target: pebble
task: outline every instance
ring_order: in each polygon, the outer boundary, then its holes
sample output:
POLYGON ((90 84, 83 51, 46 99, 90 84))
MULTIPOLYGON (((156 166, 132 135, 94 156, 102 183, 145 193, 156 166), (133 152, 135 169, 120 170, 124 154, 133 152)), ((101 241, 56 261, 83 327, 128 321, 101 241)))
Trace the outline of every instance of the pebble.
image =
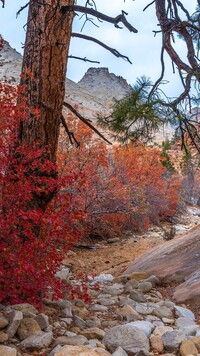
POLYGON ((92 301, 89 305, 79 299, 74 302, 62 300, 49 304, 57 318, 51 325, 48 317, 45 313, 41 313, 28 303, 1 308, 0 321, 0 345, 0 356, 17 356, 32 355, 34 351, 44 352, 47 356, 79 356, 83 351, 85 356, 122 356, 133 355, 144 356, 156 354, 168 356, 174 355, 187 356, 200 354, 200 326, 196 324, 193 312, 183 306, 178 306, 169 300, 164 300, 162 295, 155 289, 160 280, 155 276, 149 276, 144 272, 135 272, 130 275, 118 277, 114 279, 112 275, 103 274, 90 279, 88 286, 92 301), (93 283, 99 280, 99 290, 94 290, 93 283), (15 347, 19 347, 23 352, 17 354, 15 347))

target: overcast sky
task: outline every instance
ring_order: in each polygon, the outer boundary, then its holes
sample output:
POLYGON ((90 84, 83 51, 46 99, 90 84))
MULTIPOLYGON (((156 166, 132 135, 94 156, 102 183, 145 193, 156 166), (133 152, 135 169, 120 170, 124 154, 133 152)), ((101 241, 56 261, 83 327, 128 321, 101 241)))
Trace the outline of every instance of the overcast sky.
MULTIPOLYGON (((88 22, 83 29, 83 33, 97 38, 130 58, 132 65, 122 59, 118 59, 101 47, 91 42, 74 38, 71 42, 70 54, 77 56, 100 61, 100 65, 93 64, 71 59, 69 59, 67 76, 76 82, 80 80, 89 67, 94 66, 108 67, 110 72, 122 76, 131 84, 135 83, 136 78, 145 75, 156 81, 160 74, 160 55, 161 35, 154 37, 153 30, 158 30, 157 22, 154 4, 143 13, 143 9, 151 0, 145 0, 109 0, 96 0, 98 10, 114 17, 120 13, 122 9, 128 12, 128 20, 138 30, 137 34, 129 32, 126 28, 122 29, 116 29, 112 24, 94 22, 100 26, 98 28, 88 22)), ((22 43, 24 43, 25 33, 23 26, 26 22, 27 12, 24 10, 16 20, 16 13, 18 9, 26 3, 26 0, 6 0, 6 5, 5 9, 0 8, 0 19, 1 33, 6 41, 7 39, 12 46, 22 53, 22 43)), ((163 89, 171 96, 177 96, 180 90, 180 84, 177 76, 172 73, 171 61, 167 61, 167 69, 165 78, 170 81, 170 85, 164 85, 163 89)), ((182 0, 182 3, 186 6, 189 11, 194 12, 196 4, 196 0, 182 0)), ((185 46, 183 41, 177 39, 176 44, 178 50, 181 55, 185 55, 185 46)), ((79 32, 84 21, 76 17, 73 32, 79 32)), ((77 3, 84 6, 85 0, 81 0, 77 3)))

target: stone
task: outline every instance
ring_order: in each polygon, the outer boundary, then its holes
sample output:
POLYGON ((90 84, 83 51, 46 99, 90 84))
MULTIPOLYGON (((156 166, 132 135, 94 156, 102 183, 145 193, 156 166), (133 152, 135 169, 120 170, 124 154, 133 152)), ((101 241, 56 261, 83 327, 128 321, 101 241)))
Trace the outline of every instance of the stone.
POLYGON ((176 319, 175 322, 175 326, 178 328, 184 328, 189 326, 193 326, 196 325, 194 321, 185 317, 180 317, 176 319))
POLYGON ((186 337, 184 333, 184 332, 179 331, 176 330, 172 331, 168 331, 162 335, 162 339, 163 341, 164 347, 166 351, 175 352, 178 350, 180 345, 182 341, 184 341, 186 337))
POLYGON ((26 339, 22 341, 19 345, 20 348, 23 349, 40 350, 44 348, 49 348, 47 347, 51 344, 53 337, 53 336, 52 332, 44 333, 46 332, 41 331, 41 332, 30 336, 26 339))
POLYGON ((43 330, 46 329, 49 325, 49 317, 47 315, 40 313, 42 314, 39 314, 34 318, 40 327, 42 331, 43 330))
POLYGON ((139 320, 143 319, 142 318, 137 311, 133 309, 130 305, 124 305, 123 308, 119 309, 119 314, 123 316, 123 318, 129 322, 139 320))
POLYGON ((72 308, 72 303, 67 300, 61 299, 59 299, 56 303, 57 306, 62 309, 69 308, 69 309, 72 308))
POLYGON ((9 323, 7 319, 5 317, 1 316, 0 317, 0 330, 6 328, 9 323))
POLYGON ((136 322, 132 322, 125 325, 127 325, 135 327, 144 332, 148 337, 150 336, 152 331, 154 328, 153 324, 151 322, 147 321, 134 321, 136 322))
POLYGON ((196 347, 192 341, 190 340, 184 340, 181 344, 179 352, 180 352, 181 356, 196 355, 198 354, 198 351, 196 347))
POLYGON ((173 328, 169 326, 158 326, 154 329, 153 333, 154 335, 161 336, 165 334, 166 332, 170 332, 173 331, 173 328))
POLYGON ((6 346, 0 345, 0 356, 17 356, 17 350, 14 348, 6 346))
POLYGON ((134 279, 138 281, 147 279, 149 276, 146 272, 133 272, 129 274, 129 279, 134 279))
POLYGON ((153 287, 151 282, 144 281, 144 282, 139 283, 138 288, 140 290, 144 293, 147 293, 151 291, 152 287, 153 287))
POLYGON ((66 307, 62 309, 62 316, 65 317, 69 317, 69 318, 73 317, 72 310, 72 309, 71 305, 70 305, 66 306, 66 307))
POLYGON ((154 275, 152 275, 145 280, 147 282, 151 282, 152 286, 155 287, 155 286, 160 284, 160 281, 158 277, 154 275))
POLYGON ((142 292, 142 291, 137 290, 133 290, 130 294, 129 298, 130 296, 130 300, 131 299, 137 302, 145 302, 146 300, 142 292))
POLYGON ((108 298, 110 299, 106 298, 101 298, 99 299, 98 297, 98 303, 105 306, 108 306, 116 304, 116 301, 118 300, 114 299, 108 298))
POLYGON ((92 311, 103 312, 108 310, 108 307, 106 306, 101 305, 97 304, 95 304, 90 308, 92 311))
POLYGON ((24 317, 29 317, 30 315, 30 313, 35 315, 39 313, 37 309, 35 307, 28 303, 24 303, 20 304, 16 304, 11 306, 11 308, 17 311, 21 311, 22 312, 24 317))
POLYGON ((74 325, 79 328, 81 329, 79 330, 83 330, 85 328, 86 324, 86 322, 81 318, 77 316, 74 316, 74 325))
POLYGON ((67 280, 69 278, 70 272, 69 268, 65 267, 66 268, 63 268, 60 270, 56 272, 55 277, 60 279, 63 280, 67 280))
POLYGON ((124 289, 124 290, 128 287, 132 287, 130 288, 134 289, 138 288, 139 283, 140 282, 134 279, 130 279, 132 280, 127 280, 129 281, 125 284, 124 289))
POLYGON ((113 356, 128 356, 128 354, 124 351, 122 347, 119 346, 112 355, 113 356))
POLYGON ((124 286, 121 284, 114 284, 111 286, 105 286, 103 289, 103 293, 113 295, 111 296, 119 295, 123 292, 124 286))
POLYGON ((88 346, 76 346, 66 345, 60 350, 56 352, 54 356, 110 356, 112 355, 105 350, 98 348, 92 348, 88 346))
POLYGON ((23 319, 20 324, 17 330, 17 334, 18 334, 21 341, 27 338, 33 334, 37 333, 41 331, 41 329, 36 320, 35 320, 31 318, 23 318, 23 319))
POLYGON ((164 318, 162 318, 163 323, 173 325, 175 321, 174 319, 164 318))
POLYGON ((71 345, 75 346, 84 345, 88 340, 85 336, 81 335, 79 335, 71 337, 67 336, 61 336, 56 338, 55 341, 54 346, 61 345, 71 345))
POLYGON ((200 336, 195 336, 191 338, 191 340, 194 344, 198 351, 199 353, 200 351, 200 336))
POLYGON ((130 356, 134 355, 138 352, 142 351, 147 352, 149 351, 149 342, 148 338, 143 331, 139 330, 139 329, 128 324, 124 325, 119 325, 107 330, 103 341, 106 347, 109 351, 113 352, 115 351, 117 347, 121 346, 130 356))
POLYGON ((135 309, 139 314, 146 315, 152 314, 152 313, 154 309, 153 307, 148 306, 148 304, 141 304, 137 303, 135 307, 135 309))
POLYGON ((195 320, 195 316, 193 312, 190 310, 186 308, 180 306, 176 306, 176 304, 174 307, 175 311, 175 315, 178 317, 185 317, 194 321, 195 320))
POLYGON ((62 346, 61 345, 57 345, 57 346, 52 349, 52 351, 47 355, 50 356, 55 356, 56 352, 60 351, 62 348, 62 346))
POLYGON ((12 338, 15 334, 23 318, 23 313, 20 311, 15 311, 15 310, 11 313, 11 317, 9 325, 6 331, 7 335, 8 333, 9 338, 12 338))
POLYGON ((97 339, 102 340, 105 335, 105 332, 103 330, 96 327, 92 328, 89 328, 82 331, 81 334, 88 338, 89 339, 97 339))
POLYGON ((171 309, 165 306, 160 306, 162 307, 155 308, 153 312, 153 314, 159 317, 159 318, 163 318, 163 317, 171 319, 169 318, 173 318, 173 314, 171 309))
POLYGON ((99 282, 97 283, 106 282, 112 282, 114 278, 111 274, 101 274, 99 275, 94 277, 88 276, 88 280, 90 281, 99 282))
POLYGON ((7 333, 6 333, 2 331, 0 333, 0 343, 3 343, 9 340, 7 339, 9 338, 7 333))
POLYGON ((101 321, 99 319, 95 318, 94 319, 90 319, 86 320, 86 326, 87 328, 100 327, 101 325, 101 321))
POLYGON ((157 335, 152 335, 150 339, 150 341, 151 347, 153 352, 162 353, 164 349, 164 346, 161 336, 157 335))

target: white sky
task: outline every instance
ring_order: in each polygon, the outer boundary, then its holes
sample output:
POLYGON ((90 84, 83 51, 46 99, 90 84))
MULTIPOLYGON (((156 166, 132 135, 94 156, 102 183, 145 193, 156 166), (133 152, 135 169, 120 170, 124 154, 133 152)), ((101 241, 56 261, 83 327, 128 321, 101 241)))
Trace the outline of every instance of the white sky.
MULTIPOLYGON (((160 74, 160 50, 161 38, 158 34, 155 38, 152 30, 158 30, 157 21, 155 14, 154 4, 143 13, 143 9, 151 0, 111 0, 96 0, 98 10, 114 17, 120 13, 122 9, 129 13, 127 18, 138 31, 137 34, 131 33, 126 29, 118 30, 111 24, 103 23, 99 23, 100 27, 97 28, 88 22, 84 28, 83 33, 95 37, 116 49, 121 53, 129 57, 133 64, 131 65, 122 59, 118 59, 101 47, 91 42, 74 38, 71 42, 70 54, 81 57, 87 57, 88 59, 101 61, 100 65, 93 64, 71 59, 69 59, 67 76, 74 81, 80 80, 88 68, 94 66, 108 67, 110 72, 122 76, 131 84, 135 83, 136 78, 145 75, 156 81, 160 74)), ((25 9, 16 20, 16 13, 18 9, 26 3, 26 0, 6 0, 6 5, 5 9, 0 8, 0 32, 3 36, 5 40, 9 41, 12 46, 22 53, 21 44, 24 43, 25 33, 23 26, 26 22, 27 13, 25 9)), ((171 61, 167 61, 167 69, 165 79, 170 81, 170 85, 166 85, 162 88, 171 96, 176 96, 180 91, 180 84, 177 76, 172 73, 171 61)), ((182 3, 186 6, 189 11, 194 12, 197 0, 182 0, 182 3)), ((177 48, 180 54, 184 55, 185 46, 183 41, 177 40, 177 48)), ((73 32, 78 32, 82 26, 83 22, 77 18, 74 24, 73 32)), ((80 0, 78 5, 84 5, 85 0, 80 0)))

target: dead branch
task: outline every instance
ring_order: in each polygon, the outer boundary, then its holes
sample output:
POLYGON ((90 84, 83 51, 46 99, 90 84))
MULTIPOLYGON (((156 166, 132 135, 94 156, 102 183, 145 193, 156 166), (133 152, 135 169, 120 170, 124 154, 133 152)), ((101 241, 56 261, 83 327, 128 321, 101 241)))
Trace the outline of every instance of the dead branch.
POLYGON ((73 107, 68 103, 66 102, 64 102, 63 105, 65 107, 68 109, 74 114, 85 124, 89 127, 100 137, 109 144, 112 145, 112 143, 101 134, 98 129, 97 129, 92 125, 90 121, 85 118, 73 107))
POLYGON ((77 141, 73 132, 69 130, 68 126, 65 119, 63 115, 62 114, 60 119, 63 126, 68 136, 69 140, 72 145, 74 144, 74 141, 76 143, 77 147, 80 147, 80 142, 77 141))
POLYGON ((124 55, 123 55, 115 49, 112 48, 108 46, 102 42, 97 39, 90 36, 85 35, 77 33, 72 33, 71 36, 74 37, 83 39, 94 42, 95 43, 101 46, 112 53, 115 56, 119 58, 121 58, 128 61, 131 65, 132 63, 128 57, 124 55))
POLYGON ((129 15, 124 11, 122 9, 122 13, 119 15, 115 17, 111 17, 98 11, 95 9, 82 6, 75 5, 73 6, 62 6, 61 9, 62 12, 65 13, 69 11, 81 12, 82 13, 91 15, 101 20, 114 24, 115 27, 121 29, 121 28, 119 25, 119 23, 121 23, 131 32, 137 33, 138 32, 127 20, 125 16, 125 15, 129 15))
POLYGON ((71 55, 69 55, 68 58, 72 59, 76 59, 81 60, 85 62, 96 63, 97 64, 101 64, 99 63, 101 62, 97 61, 90 60, 85 57, 83 58, 71 55))
POLYGON ((16 14, 16 19, 18 17, 23 10, 29 6, 30 2, 30 1, 27 3, 18 10, 16 14))

